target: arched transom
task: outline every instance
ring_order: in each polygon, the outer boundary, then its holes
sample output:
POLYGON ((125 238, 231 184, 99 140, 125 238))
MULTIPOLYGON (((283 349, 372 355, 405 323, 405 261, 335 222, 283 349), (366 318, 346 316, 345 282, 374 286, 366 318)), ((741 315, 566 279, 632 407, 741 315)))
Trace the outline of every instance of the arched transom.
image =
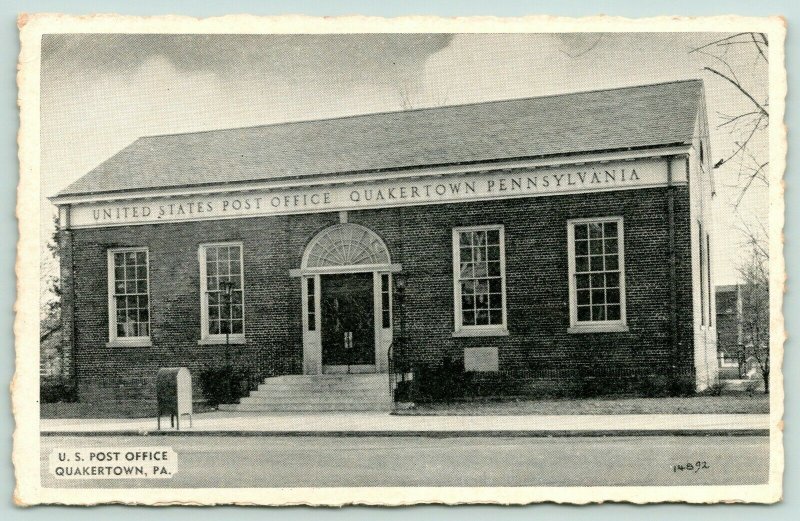
POLYGON ((327 268, 351 266, 385 266, 390 264, 390 256, 386 246, 379 236, 367 228, 353 223, 342 223, 325 229, 316 236, 307 246, 302 265, 303 269, 327 268))

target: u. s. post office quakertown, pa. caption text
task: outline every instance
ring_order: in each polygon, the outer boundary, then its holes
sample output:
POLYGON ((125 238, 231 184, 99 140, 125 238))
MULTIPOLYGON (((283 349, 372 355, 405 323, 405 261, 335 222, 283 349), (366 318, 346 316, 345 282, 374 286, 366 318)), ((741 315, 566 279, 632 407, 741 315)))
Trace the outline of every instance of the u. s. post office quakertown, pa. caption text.
POLYGON ((49 458, 49 472, 58 478, 103 479, 130 479, 171 478, 178 470, 178 455, 169 447, 141 447, 124 449, 110 448, 57 448, 52 451, 49 458))

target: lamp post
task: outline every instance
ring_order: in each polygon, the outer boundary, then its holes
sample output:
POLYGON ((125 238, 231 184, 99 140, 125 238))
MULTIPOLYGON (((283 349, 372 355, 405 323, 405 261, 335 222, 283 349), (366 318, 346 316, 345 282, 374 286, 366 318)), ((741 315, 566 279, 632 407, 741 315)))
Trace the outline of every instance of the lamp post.
POLYGON ((406 278, 404 274, 397 273, 394 277, 394 290, 399 320, 400 335, 396 343, 394 372, 401 375, 398 384, 402 383, 404 390, 405 401, 409 401, 415 394, 413 376, 411 376, 411 388, 407 388, 407 384, 411 367, 410 362, 407 357, 406 346, 405 316, 404 307, 406 296, 406 278))
POLYGON ((398 305, 398 312, 400 331, 399 344, 404 351, 405 337, 404 305, 406 294, 406 282, 405 275, 399 273, 394 276, 395 297, 398 305))
POLYGON ((226 344, 225 353, 226 363, 230 365, 230 349, 229 338, 231 326, 232 314, 231 305, 233 286, 233 282, 229 280, 220 281, 220 287, 228 314, 228 319, 224 322, 225 326, 226 344))

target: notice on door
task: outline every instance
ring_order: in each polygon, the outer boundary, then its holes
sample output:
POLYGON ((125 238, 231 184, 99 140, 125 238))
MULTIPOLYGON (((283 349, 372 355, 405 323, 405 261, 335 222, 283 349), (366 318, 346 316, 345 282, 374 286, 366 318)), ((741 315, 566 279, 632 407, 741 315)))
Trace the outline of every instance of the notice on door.
POLYGON ((97 448, 98 447, 86 448, 54 449, 49 456, 49 472, 58 478, 72 479, 169 479, 178 471, 178 455, 171 447, 97 448))

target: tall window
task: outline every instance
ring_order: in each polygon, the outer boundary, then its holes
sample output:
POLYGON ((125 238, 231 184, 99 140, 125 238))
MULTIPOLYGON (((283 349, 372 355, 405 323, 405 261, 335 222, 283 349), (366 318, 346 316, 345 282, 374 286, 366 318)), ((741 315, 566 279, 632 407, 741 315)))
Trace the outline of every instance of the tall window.
POLYGON ((381 274, 381 316, 382 328, 386 329, 391 327, 391 299, 390 278, 390 274, 381 274))
POLYGON ((307 328, 310 332, 316 330, 316 302, 315 289, 316 285, 314 276, 306 278, 306 286, 307 290, 306 295, 307 319, 307 328))
POLYGON ((704 232, 702 223, 698 220, 698 242, 699 246, 700 276, 700 299, 701 321, 702 326, 706 325, 707 302, 706 271, 706 261, 707 261, 704 232))
POLYGON ((453 231, 455 312, 455 324, 456 332, 495 331, 504 331, 506 327, 505 288, 504 230, 501 225, 457 228, 453 231))
POLYGON ((109 279, 109 340, 113 342, 126 343, 149 342, 150 330, 148 263, 148 252, 146 248, 110 249, 108 255, 109 279))
POLYGON ((571 328, 576 332, 585 331, 619 330, 625 328, 624 256, 623 249, 623 218, 613 218, 571 220, 568 224, 570 301, 571 328))
POLYGON ((201 316, 202 338, 208 340, 224 340, 225 336, 244 338, 243 278, 242 261, 242 245, 237 243, 200 245, 201 288, 202 312, 201 316))

